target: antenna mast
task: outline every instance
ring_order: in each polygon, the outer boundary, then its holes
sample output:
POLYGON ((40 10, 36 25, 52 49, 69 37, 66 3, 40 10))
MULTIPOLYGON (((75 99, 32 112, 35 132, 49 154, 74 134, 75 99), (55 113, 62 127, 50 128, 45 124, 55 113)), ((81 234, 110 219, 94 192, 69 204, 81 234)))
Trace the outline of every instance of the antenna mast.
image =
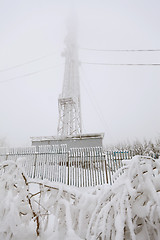
POLYGON ((58 136, 71 136, 78 135, 82 133, 81 122, 81 116, 80 97, 80 93, 79 72, 79 68, 78 51, 77 46, 75 26, 73 26, 74 23, 72 19, 72 25, 71 23, 68 27, 68 32, 67 36, 65 40, 66 47, 64 52, 63 55, 65 58, 65 68, 63 86, 62 93, 59 97, 58 101, 59 115, 59 119, 57 132, 58 136))

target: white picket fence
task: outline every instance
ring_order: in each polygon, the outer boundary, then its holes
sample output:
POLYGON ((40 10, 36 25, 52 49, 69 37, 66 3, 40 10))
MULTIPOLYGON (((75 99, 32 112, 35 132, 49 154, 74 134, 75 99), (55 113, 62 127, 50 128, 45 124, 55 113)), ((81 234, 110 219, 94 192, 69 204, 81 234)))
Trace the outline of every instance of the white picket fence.
POLYGON ((101 148, 97 147, 91 148, 80 148, 67 150, 66 146, 54 146, 48 145, 46 146, 40 146, 37 152, 36 147, 18 148, 0 148, 0 161, 11 160, 15 161, 18 159, 20 160, 25 171, 29 178, 34 178, 47 179, 51 181, 59 182, 73 186, 82 187, 86 187, 105 184, 112 184, 112 177, 116 170, 122 166, 122 160, 130 159, 134 156, 133 152, 125 151, 121 151, 117 152, 109 151, 104 153, 101 148))

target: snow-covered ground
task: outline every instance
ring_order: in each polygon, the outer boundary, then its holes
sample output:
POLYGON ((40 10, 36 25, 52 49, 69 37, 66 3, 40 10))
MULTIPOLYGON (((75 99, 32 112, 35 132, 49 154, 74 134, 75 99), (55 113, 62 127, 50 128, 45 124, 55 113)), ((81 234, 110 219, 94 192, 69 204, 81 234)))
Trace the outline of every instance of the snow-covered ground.
POLYGON ((118 170, 114 176, 114 185, 105 185, 87 188, 78 188, 65 185, 37 179, 30 179, 26 177, 21 165, 20 160, 15 161, 6 161, 0 164, 0 240, 21 240, 62 240, 98 239, 127 240, 140 240, 145 239, 156 240, 160 239, 160 160, 156 160, 149 157, 136 156, 131 160, 125 162, 124 167, 118 170))

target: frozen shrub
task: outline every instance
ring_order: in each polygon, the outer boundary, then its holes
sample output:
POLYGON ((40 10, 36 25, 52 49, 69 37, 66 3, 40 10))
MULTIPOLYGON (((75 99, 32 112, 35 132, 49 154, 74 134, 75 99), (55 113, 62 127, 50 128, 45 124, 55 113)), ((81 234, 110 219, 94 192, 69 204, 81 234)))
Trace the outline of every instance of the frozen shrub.
POLYGON ((87 235, 87 239, 110 239, 121 240, 125 239, 130 240, 130 239, 135 240, 147 239, 154 240, 160 239, 160 194, 159 196, 160 188, 160 167, 159 160, 157 160, 147 157, 136 156, 122 169, 115 175, 116 180, 109 192, 104 192, 100 197, 98 204, 91 218, 88 229, 87 235), (118 174, 121 174, 118 178, 118 174))

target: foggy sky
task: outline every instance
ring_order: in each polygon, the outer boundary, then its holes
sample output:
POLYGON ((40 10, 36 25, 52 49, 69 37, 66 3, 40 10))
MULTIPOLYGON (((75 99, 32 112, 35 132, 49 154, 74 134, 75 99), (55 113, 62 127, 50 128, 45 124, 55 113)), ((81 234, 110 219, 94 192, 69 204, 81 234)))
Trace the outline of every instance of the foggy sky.
POLYGON ((96 63, 160 63, 160 52, 111 52, 86 50, 82 48, 99 49, 160 49, 160 0, 139 0, 130 1, 126 0, 116 1, 99 0, 73 1, 63 0, 57 1, 45 0, 0 0, 0 109, 1 113, 0 122, 0 138, 6 137, 10 145, 17 146, 22 146, 30 143, 30 136, 51 136, 57 134, 58 116, 58 97, 62 90, 64 67, 64 59, 61 55, 65 47, 64 41, 66 34, 66 23, 74 1, 74 8, 78 21, 78 38, 80 66, 81 101, 82 113, 82 121, 83 133, 94 133, 105 132, 104 144, 116 143, 121 141, 156 138, 160 136, 160 66, 104 66, 84 64, 83 62, 96 63), (25 63, 39 58, 41 59, 13 69, 8 69, 13 66, 25 63), (18 77, 32 72, 36 74, 23 77, 18 77))

